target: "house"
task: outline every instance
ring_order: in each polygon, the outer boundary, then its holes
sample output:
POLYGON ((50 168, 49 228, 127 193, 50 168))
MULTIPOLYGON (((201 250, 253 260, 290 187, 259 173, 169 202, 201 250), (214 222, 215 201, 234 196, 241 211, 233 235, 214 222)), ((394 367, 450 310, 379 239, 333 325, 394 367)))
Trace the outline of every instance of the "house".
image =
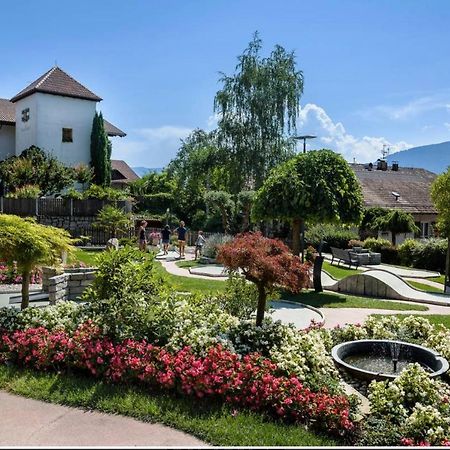
MULTIPOLYGON (((420 230, 418 237, 428 238, 434 235, 433 226, 437 219, 437 213, 430 196, 431 185, 437 175, 425 169, 401 167, 395 161, 390 167, 385 160, 378 160, 377 164, 350 164, 362 186, 365 207, 380 207, 401 209, 411 214, 420 230)), ((389 238, 388 233, 383 237, 389 238)))
MULTIPOLYGON (((0 99, 0 160, 14 155, 18 155, 24 150, 34 145, 50 153, 64 164, 68 166, 75 166, 81 164, 89 165, 91 160, 90 153, 90 139, 93 120, 97 105, 102 99, 69 75, 60 68, 55 66, 22 90, 11 99, 0 99)), ((106 133, 111 137, 117 136, 123 137, 127 134, 106 120, 104 122, 106 133)))
POLYGON ((136 180, 140 178, 126 162, 122 160, 111 160, 111 186, 118 189, 125 189, 128 184, 129 183, 136 180))

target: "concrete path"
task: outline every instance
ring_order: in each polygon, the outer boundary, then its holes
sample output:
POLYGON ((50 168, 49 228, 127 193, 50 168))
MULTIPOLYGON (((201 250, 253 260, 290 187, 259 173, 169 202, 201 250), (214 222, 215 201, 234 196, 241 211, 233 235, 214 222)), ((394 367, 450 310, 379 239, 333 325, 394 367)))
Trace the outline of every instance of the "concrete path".
POLYGON ((193 267, 188 270, 190 274, 207 276, 215 278, 228 278, 229 274, 227 270, 223 266, 219 265, 205 265, 207 264, 197 267, 193 267))
POLYGON ((0 446, 112 446, 171 446, 178 447, 193 446, 197 448, 207 446, 204 442, 185 433, 160 424, 147 423, 121 416, 88 411, 43 402, 12 395, 0 390, 0 410, 1 414, 0 429, 0 446))
POLYGON ((280 320, 284 323, 292 323, 297 329, 303 329, 308 328, 313 320, 317 323, 322 323, 324 319, 322 314, 317 310, 300 304, 281 300, 279 301, 272 301, 270 306, 272 310, 271 315, 274 320, 280 320))

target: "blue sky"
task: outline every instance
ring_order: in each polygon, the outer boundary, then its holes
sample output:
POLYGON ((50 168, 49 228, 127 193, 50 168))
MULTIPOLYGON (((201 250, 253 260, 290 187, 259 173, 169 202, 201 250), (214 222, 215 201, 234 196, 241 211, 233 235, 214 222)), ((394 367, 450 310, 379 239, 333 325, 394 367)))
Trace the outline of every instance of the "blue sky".
POLYGON ((331 148, 342 153, 348 160, 362 162, 377 158, 384 143, 398 149, 450 140, 450 59, 448 55, 450 40, 450 0, 337 0, 287 1, 247 0, 85 1, 69 2, 41 0, 36 2, 2 2, 2 45, 0 69, 0 97, 9 98, 50 68, 55 63, 103 98, 100 108, 109 120, 128 133, 127 137, 114 139, 114 157, 124 159, 134 166, 161 167, 175 156, 181 138, 197 127, 214 127, 213 98, 218 88, 219 72, 232 73, 238 56, 246 46, 255 30, 259 31, 267 54, 276 43, 295 51, 299 68, 304 71, 305 85, 298 132, 315 133, 320 137, 312 146, 331 148))

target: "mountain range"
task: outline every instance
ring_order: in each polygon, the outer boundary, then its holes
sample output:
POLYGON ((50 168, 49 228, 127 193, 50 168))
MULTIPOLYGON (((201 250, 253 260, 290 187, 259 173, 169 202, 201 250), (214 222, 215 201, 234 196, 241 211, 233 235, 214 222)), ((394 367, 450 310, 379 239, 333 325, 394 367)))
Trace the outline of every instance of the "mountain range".
POLYGON ((450 141, 440 143, 427 145, 412 148, 391 154, 387 158, 388 162, 398 161, 400 167, 408 167, 423 168, 438 174, 444 172, 450 164, 450 141))
POLYGON ((158 173, 162 172, 163 168, 156 168, 138 167, 132 167, 133 171, 140 177, 142 177, 151 172, 155 172, 158 173))

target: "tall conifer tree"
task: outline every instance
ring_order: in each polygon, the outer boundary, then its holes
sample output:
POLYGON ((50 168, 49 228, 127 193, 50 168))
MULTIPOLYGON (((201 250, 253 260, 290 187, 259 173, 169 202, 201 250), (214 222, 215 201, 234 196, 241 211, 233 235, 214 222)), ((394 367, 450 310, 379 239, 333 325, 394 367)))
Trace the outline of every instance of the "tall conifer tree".
POLYGON ((104 123, 102 113, 97 113, 96 111, 93 121, 93 125, 91 135, 91 164, 94 170, 94 183, 103 186, 109 186, 111 181, 111 163, 110 159, 111 155, 111 144, 108 138, 104 127, 104 123))

